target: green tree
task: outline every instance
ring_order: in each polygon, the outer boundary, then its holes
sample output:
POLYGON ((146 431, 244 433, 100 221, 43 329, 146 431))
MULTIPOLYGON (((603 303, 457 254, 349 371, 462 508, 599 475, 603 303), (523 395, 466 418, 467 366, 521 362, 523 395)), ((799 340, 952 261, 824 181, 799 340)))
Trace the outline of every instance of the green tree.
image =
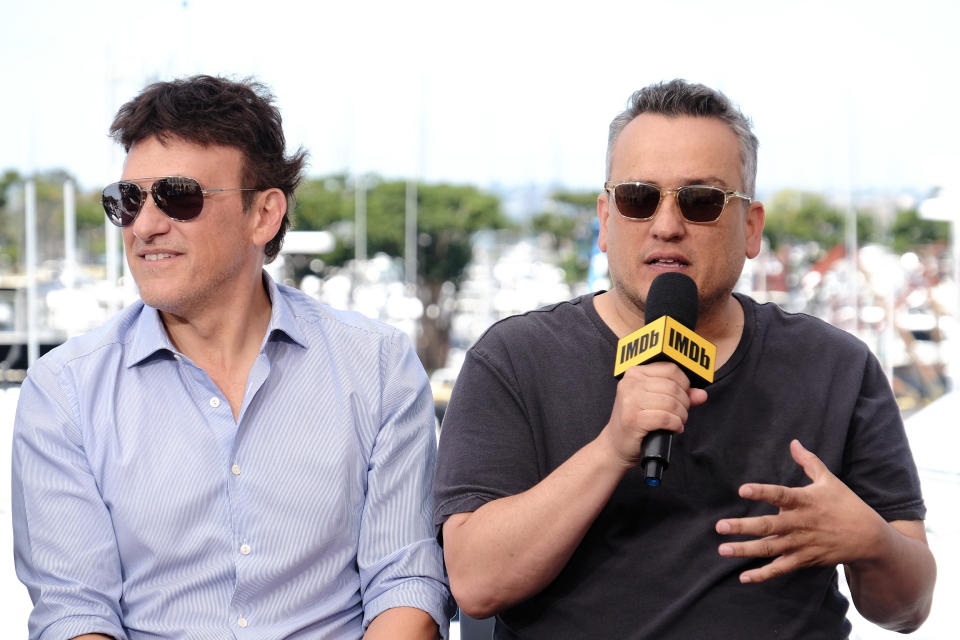
MULTIPOLYGON (((444 282, 459 284, 472 255, 470 237, 476 230, 508 227, 498 197, 471 186, 440 184, 417 184, 418 231, 418 291, 425 308, 440 301, 444 282)), ((298 192, 295 220, 295 227, 302 230, 331 230, 338 239, 336 248, 328 254, 320 256, 328 265, 340 265, 354 257, 353 221, 355 196, 353 183, 341 174, 306 181, 298 192)), ((370 254, 382 252, 399 258, 404 253, 407 181, 369 178, 367 182, 366 205, 367 248, 370 254)), ((449 316, 424 314, 418 352, 426 368, 431 370, 444 364, 449 343, 449 316)))
POLYGON ((535 233, 547 235, 557 254, 567 282, 572 285, 586 280, 588 272, 590 255, 594 239, 591 229, 591 224, 596 215, 597 192, 593 191, 579 191, 557 190, 549 195, 549 210, 534 215, 529 222, 530 230, 535 233))
POLYGON ((6 170, 0 177, 0 273, 11 271, 19 259, 21 242, 22 216, 18 212, 13 210, 11 200, 14 190, 21 181, 20 175, 15 170, 6 170))
POLYGON ((80 254, 78 260, 92 262, 96 262, 96 257, 104 255, 106 251, 105 223, 106 219, 100 200, 101 190, 98 189, 76 193, 76 216, 77 242, 80 254))
POLYGON ((8 191, 11 186, 21 181, 21 177, 17 171, 8 168, 0 177, 0 209, 4 209, 7 207, 8 197, 8 191))
POLYGON ((5 226, 3 252, 5 259, 15 271, 22 257, 22 249, 25 238, 24 222, 25 192, 25 182, 29 179, 33 181, 36 195, 37 251, 39 261, 63 258, 63 182, 67 174, 59 169, 34 175, 30 178, 18 176, 15 172, 8 171, 4 177, 7 196, 5 204, 5 226), (9 197, 16 192, 16 198, 9 197))
MULTIPOLYGON (((36 174, 30 178, 35 184, 37 208, 38 256, 40 260, 61 259, 64 255, 63 238, 64 226, 64 182, 74 179, 67 171, 57 169, 36 174)), ((7 170, 0 179, 0 211, 3 223, 0 232, 0 252, 4 269, 13 270, 20 261, 24 236, 24 184, 27 178, 19 175, 16 171, 7 170), (15 201, 10 197, 14 192, 18 193, 15 201)), ((91 263, 105 250, 105 240, 103 230, 104 215, 99 200, 99 190, 83 191, 78 189, 75 193, 78 261, 91 263)))
POLYGON ((596 211, 598 195, 596 191, 572 191, 561 189, 554 191, 551 195, 551 200, 571 208, 575 210, 578 214, 585 214, 592 218, 596 211))
POLYGON ((903 253, 915 249, 920 246, 936 243, 946 243, 949 239, 949 222, 922 219, 916 209, 900 210, 896 215, 891 231, 893 250, 897 253, 903 253))
POLYGON ((772 249, 776 249, 782 244, 814 241, 824 250, 844 241, 844 230, 845 216, 840 210, 830 205, 823 196, 814 193, 792 190, 785 190, 777 193, 766 205, 766 216, 764 230, 764 235, 768 240, 772 249))
MULTIPOLYGON (((830 204, 822 194, 792 190, 785 190, 777 193, 765 204, 766 215, 764 233, 772 249, 776 250, 780 245, 815 242, 819 246, 822 253, 837 245, 845 243, 846 225, 846 213, 839 208, 830 204)), ((882 231, 875 216, 859 210, 856 214, 858 244, 880 242, 882 238, 882 231)))
POLYGON ((322 256, 326 263, 333 265, 342 265, 354 256, 353 220, 354 202, 354 194, 346 176, 341 174, 315 179, 305 180, 297 190, 295 210, 293 217, 294 227, 299 230, 310 231, 330 231, 338 239, 332 252, 322 256))

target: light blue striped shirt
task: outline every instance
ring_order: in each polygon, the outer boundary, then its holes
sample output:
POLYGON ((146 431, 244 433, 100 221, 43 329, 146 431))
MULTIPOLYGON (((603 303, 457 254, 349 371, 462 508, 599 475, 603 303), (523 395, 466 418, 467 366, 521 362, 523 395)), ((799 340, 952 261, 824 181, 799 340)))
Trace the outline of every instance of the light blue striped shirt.
POLYGON ((135 302, 102 328, 67 342, 35 363, 22 387, 15 425, 13 453, 13 513, 16 569, 36 605, 30 617, 30 637, 57 640, 95 631, 131 640, 165 638, 204 639, 359 638, 372 618, 390 607, 411 606, 430 612, 445 636, 453 606, 433 529, 431 487, 435 456, 433 405, 425 373, 403 333, 354 313, 324 308, 298 290, 277 285, 266 276, 273 313, 259 354, 249 374, 238 420, 209 376, 173 347, 155 309, 135 302))

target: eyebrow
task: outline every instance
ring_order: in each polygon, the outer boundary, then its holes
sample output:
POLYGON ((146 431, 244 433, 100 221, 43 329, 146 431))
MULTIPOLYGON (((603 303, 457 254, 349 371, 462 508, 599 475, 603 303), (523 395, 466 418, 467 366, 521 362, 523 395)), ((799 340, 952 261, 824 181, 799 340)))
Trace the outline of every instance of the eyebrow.
POLYGON ((157 180, 167 178, 188 178, 192 179, 197 180, 197 179, 190 176, 180 175, 171 175, 167 174, 169 175, 157 176, 140 177, 128 178, 121 178, 120 180, 124 182, 141 182, 151 180, 157 180))
MULTIPOLYGON (((735 188, 729 185, 726 181, 716 176, 700 176, 698 177, 684 178, 678 182, 678 186, 694 186, 698 185, 719 187, 729 191, 735 188)), ((660 183, 652 180, 638 179, 631 179, 630 182, 643 182, 663 187, 660 183)))
POLYGON ((716 176, 700 176, 682 180, 680 186, 689 186, 700 185, 721 187, 724 189, 734 189, 726 181, 716 176))

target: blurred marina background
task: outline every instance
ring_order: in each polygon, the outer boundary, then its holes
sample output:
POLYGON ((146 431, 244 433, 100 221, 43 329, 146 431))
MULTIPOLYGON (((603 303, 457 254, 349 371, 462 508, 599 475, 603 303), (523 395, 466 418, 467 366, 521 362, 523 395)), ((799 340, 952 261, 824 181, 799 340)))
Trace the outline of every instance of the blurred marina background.
MULTIPOLYGON (((955 30, 960 10, 953 2, 756 2, 656 4, 600 1, 569 10, 545 3, 354 2, 349 4, 199 0, 105 1, 89 5, 47 0, 0 7, 0 54, 7 83, 0 105, 0 427, 0 465, 9 465, 10 434, 18 390, 29 362, 66 339, 96 326, 136 297, 117 230, 105 221, 98 190, 120 175, 124 154, 105 134, 116 109, 149 82, 197 73, 255 77, 272 87, 285 120, 289 146, 310 150, 309 178, 298 193, 294 230, 270 274, 336 307, 355 309, 401 328, 411 337, 431 378, 440 419, 466 349, 495 320, 607 286, 604 256, 596 251, 595 201, 603 181, 606 126, 633 90, 652 82, 680 76, 722 89, 753 118, 761 146, 756 194, 768 208, 764 250, 745 270, 737 289, 792 310, 818 316, 861 337, 884 364, 905 419, 928 503, 927 530, 940 569, 933 614, 913 638, 953 638, 960 627, 960 543, 957 382, 960 377, 960 132, 954 112, 960 86, 950 81, 960 60, 955 30)), ((0 473, 0 594, 0 628, 19 638, 30 603, 12 568, 8 473, 0 473)), ((855 639, 892 638, 851 613, 855 639)))

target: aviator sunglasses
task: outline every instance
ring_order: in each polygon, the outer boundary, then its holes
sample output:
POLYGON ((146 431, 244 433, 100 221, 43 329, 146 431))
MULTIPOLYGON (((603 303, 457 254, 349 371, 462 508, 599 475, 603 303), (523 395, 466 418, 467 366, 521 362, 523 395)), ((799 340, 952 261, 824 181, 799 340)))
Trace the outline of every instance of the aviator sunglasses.
POLYGON ((144 189, 134 182, 122 181, 108 185, 103 189, 101 203, 109 220, 119 228, 132 224, 139 214, 146 200, 148 193, 152 195, 155 204, 167 217, 180 222, 192 220, 199 216, 203 208, 204 198, 210 194, 231 191, 258 191, 250 188, 212 189, 204 190, 196 179, 185 177, 161 177, 157 178, 143 178, 139 180, 155 180, 149 190, 144 189))
POLYGON ((730 198, 739 198, 752 203, 752 198, 740 192, 703 185, 682 186, 676 189, 662 189, 656 185, 643 182, 605 182, 604 190, 612 193, 616 208, 623 217, 633 220, 649 220, 653 218, 663 198, 669 195, 674 195, 683 218, 692 223, 709 223, 717 221, 730 198))

